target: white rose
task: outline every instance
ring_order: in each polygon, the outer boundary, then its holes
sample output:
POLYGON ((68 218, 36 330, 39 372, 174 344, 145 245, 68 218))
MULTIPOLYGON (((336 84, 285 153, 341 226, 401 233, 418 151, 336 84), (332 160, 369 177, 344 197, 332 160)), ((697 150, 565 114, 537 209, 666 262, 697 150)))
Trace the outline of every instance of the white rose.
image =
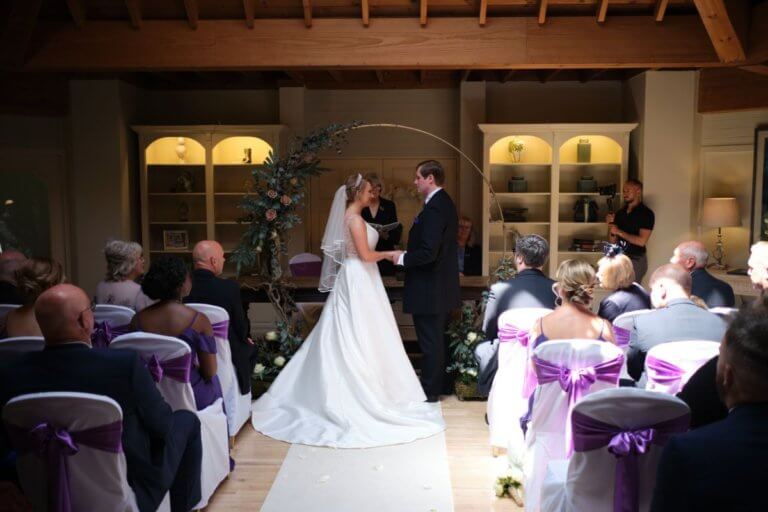
POLYGON ((276 341, 278 338, 278 333, 274 331, 270 331, 265 334, 265 339, 268 341, 276 341))
POLYGON ((465 339, 464 341, 465 345, 470 346, 472 345, 472 341, 468 339, 465 339))
POLYGON ((476 341, 477 337, 477 334, 473 332, 469 332, 471 333, 468 333, 466 338, 470 343, 476 341))
POLYGON ((477 375, 477 370, 472 368, 473 369, 469 369, 465 372, 469 375, 473 377, 476 377, 477 375))
POLYGON ((284 366, 284 365, 286 361, 284 357, 282 356, 278 356, 274 359, 273 364, 274 362, 275 366, 280 367, 284 366))
POLYGON ((256 364, 254 368, 254 374, 258 374, 256 375, 263 373, 265 370, 265 366, 261 364, 256 364))
POLYGON ((497 497, 503 497, 504 495, 504 487, 502 484, 498 483, 495 486, 495 493, 497 497))

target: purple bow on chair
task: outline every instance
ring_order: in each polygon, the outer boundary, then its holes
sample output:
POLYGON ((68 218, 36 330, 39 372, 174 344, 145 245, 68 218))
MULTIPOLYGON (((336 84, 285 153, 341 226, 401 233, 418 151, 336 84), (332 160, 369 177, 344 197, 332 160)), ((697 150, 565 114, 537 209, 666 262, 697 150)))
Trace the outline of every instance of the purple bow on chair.
POLYGON ((539 384, 545 384, 553 382, 558 382, 562 390, 568 394, 568 412, 566 420, 565 440, 568 458, 572 453, 573 447, 571 439, 571 423, 570 418, 573 407, 597 380, 617 385, 624 358, 622 354, 614 359, 592 366, 572 370, 566 367, 551 363, 535 356, 532 359, 539 384))
POLYGON ((690 415, 686 414, 666 421, 632 430, 624 430, 620 427, 601 422, 576 410, 572 415, 573 439, 574 451, 585 452, 607 446, 608 451, 617 458, 615 473, 614 500, 613 512, 637 512, 639 508, 638 489, 638 456, 647 452, 651 445, 663 446, 673 434, 686 431, 689 425, 690 415))
POLYGON ((123 334, 130 332, 130 324, 118 326, 113 326, 106 321, 102 322, 95 322, 93 331, 91 337, 91 343, 93 348, 107 348, 113 339, 123 334))
POLYGON ((184 355, 173 359, 168 359, 163 361, 159 360, 154 353, 148 358, 141 357, 146 365, 154 382, 160 382, 164 376, 182 383, 186 383, 190 382, 191 357, 191 352, 184 355))
MULTIPOLYGON (((511 324, 505 324, 498 329, 498 338, 500 343, 517 341, 523 347, 528 347, 530 342, 529 331, 517 327, 511 324)), ((522 391, 522 397, 528 399, 533 392, 536 386, 536 376, 530 365, 526 364, 523 377, 524 381, 522 391)))
POLYGON ((619 327, 614 325, 613 328, 614 337, 617 345, 621 348, 624 348, 628 346, 630 341, 630 330, 619 327))
POLYGON ((92 448, 113 453, 120 453, 122 449, 121 439, 122 429, 122 421, 112 423, 76 432, 69 432, 65 429, 55 427, 44 421, 30 429, 22 428, 9 424, 7 429, 13 445, 20 455, 33 451, 45 459, 47 475, 47 488, 48 510, 55 512, 71 512, 72 508, 68 464, 67 458, 79 452, 79 445, 88 446, 92 448))
POLYGON ((649 381, 663 385, 669 386, 681 381, 685 373, 683 369, 673 364, 650 355, 646 356, 646 367, 649 381))
POLYGON ((212 324, 213 332, 214 337, 224 339, 228 339, 228 333, 229 323, 228 319, 223 321, 212 324))

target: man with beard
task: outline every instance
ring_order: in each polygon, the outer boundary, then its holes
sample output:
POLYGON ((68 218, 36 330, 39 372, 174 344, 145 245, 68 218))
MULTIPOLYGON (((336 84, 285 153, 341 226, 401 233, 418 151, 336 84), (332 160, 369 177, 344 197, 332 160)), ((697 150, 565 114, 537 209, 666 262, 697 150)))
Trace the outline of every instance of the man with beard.
POLYGON ((625 204, 616 214, 610 213, 605 217, 609 227, 609 237, 611 242, 619 245, 632 262, 637 282, 641 283, 648 267, 646 252, 646 246, 655 224, 655 213, 642 202, 643 185, 639 180, 630 179, 624 184, 622 193, 625 204))
POLYGON ((717 391, 728 411, 726 418, 701 428, 671 438, 664 449, 659 464, 651 512, 675 511, 758 510, 765 506, 764 483, 768 477, 768 464, 764 461, 768 451, 768 338, 768 310, 761 304, 740 311, 728 329, 720 348, 715 380, 717 391))

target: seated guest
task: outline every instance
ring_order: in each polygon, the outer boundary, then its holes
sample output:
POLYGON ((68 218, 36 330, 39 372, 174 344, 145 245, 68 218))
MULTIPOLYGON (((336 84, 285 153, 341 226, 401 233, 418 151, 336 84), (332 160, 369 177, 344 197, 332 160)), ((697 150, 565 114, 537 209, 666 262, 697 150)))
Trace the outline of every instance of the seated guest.
POLYGON ((768 291, 768 242, 761 241, 753 245, 750 250, 750 256, 748 262, 748 273, 751 281, 754 288, 760 292, 760 295, 764 297, 767 289, 768 291))
POLYGON ((104 250, 107 266, 105 280, 97 284, 95 299, 97 304, 108 304, 124 306, 139 312, 153 302, 142 292, 141 287, 136 281, 144 272, 144 262, 142 246, 137 243, 118 240, 112 240, 107 243, 104 250))
POLYGON ((0 304, 22 304, 21 299, 17 292, 15 278, 15 272, 27 259, 23 253, 13 250, 7 250, 0 253, 0 304))
POLYGON ((491 286, 488 301, 486 305, 482 327, 487 341, 479 344, 476 350, 476 356, 480 363, 480 369, 478 381, 478 390, 487 395, 498 367, 497 353, 498 349, 498 318, 505 310, 516 308, 541 308, 554 309, 556 296, 553 290, 554 281, 544 275, 541 269, 547 261, 549 250, 548 242, 539 235, 518 236, 515 246, 515 264, 518 272, 512 279, 495 283, 491 286))
POLYGON ((763 307, 742 309, 731 323, 721 345, 716 372, 717 387, 729 412, 725 419, 687 433, 673 436, 666 445, 661 455, 651 509, 652 512, 719 511, 748 511, 764 509, 766 500, 764 486, 768 476, 768 441, 768 341, 768 311, 763 307))
POLYGON ((475 244, 475 239, 472 221, 468 216, 462 216, 459 221, 458 226, 457 240, 458 244, 458 265, 460 276, 473 276, 482 274, 482 251, 480 246, 475 244))
POLYGON ((706 269, 708 257, 708 252, 702 243, 697 241, 688 241, 680 244, 675 248, 669 263, 673 263, 683 266, 691 275, 692 281, 691 294, 702 299, 709 308, 718 307, 734 307, 735 299, 732 287, 727 283, 711 275, 706 269))
POLYGON ((651 301, 655 311, 634 318, 630 334, 630 341, 627 356, 627 367, 629 375, 635 380, 639 380, 643 373, 646 354, 653 346, 671 341, 700 340, 720 341, 726 329, 726 323, 716 315, 696 305, 691 299, 691 276, 681 265, 667 264, 658 268, 651 276, 649 283, 651 290, 651 301))
POLYGON ((535 347, 548 340, 577 338, 582 339, 593 339, 615 343, 611 322, 599 317, 589 309, 594 297, 594 288, 597 281, 594 269, 588 262, 578 259, 564 260, 558 268, 556 277, 557 281, 554 286, 560 305, 555 311, 543 317, 535 323, 530 332, 529 337, 533 342, 535 347))
MULTIPOLYGON (((201 448, 199 420, 194 413, 187 411, 173 412, 163 399, 136 352, 121 350, 91 350, 90 341, 94 321, 89 298, 81 289, 63 283, 43 292, 35 303, 35 315, 45 338, 45 350, 21 355, 10 364, 0 365, 0 410, 11 399, 23 394, 56 391, 81 392, 109 396, 121 406, 123 418, 122 447, 126 457, 128 482, 135 493, 139 511, 154 512, 169 490, 172 511, 190 511, 200 501, 201 448)), ((4 429, 0 429, 0 458, 11 448, 4 429)))
POLYGON ((630 259, 620 252, 619 246, 613 245, 608 250, 606 255, 598 261, 597 277, 601 287, 613 292, 601 301, 597 315, 611 322, 617 317, 623 313, 651 308, 650 296, 641 285, 635 282, 634 268, 630 259))
POLYGON ((39 296, 46 290, 63 282, 64 278, 62 266, 57 262, 47 259, 35 259, 29 260, 16 271, 15 277, 18 292, 22 302, 22 306, 9 312, 6 316, 3 330, 0 337, 39 336, 43 335, 35 317, 34 305, 39 296))
POLYGON ((222 272, 225 260, 223 250, 220 244, 214 241, 201 241, 196 244, 193 250, 193 259, 194 269, 192 275, 192 287, 190 293, 185 297, 184 302, 189 303, 203 303, 219 306, 226 310, 229 315, 228 337, 231 350, 231 355, 241 394, 245 394, 250 390, 251 376, 255 364, 253 343, 248 336, 249 330, 249 325, 241 297, 240 286, 236 281, 218 278, 222 272))
MULTIPOLYGON (((377 173, 366 173, 363 179, 371 183, 371 200, 368 207, 363 208, 361 215, 366 222, 373 224, 385 225, 398 222, 398 218, 395 203, 385 198, 381 197, 383 186, 382 182, 377 173)), ((395 249, 396 245, 400 243, 403 229, 402 225, 400 225, 389 231, 379 232, 379 239, 375 251, 391 251, 395 249)), ((395 265, 388 259, 383 259, 377 263, 381 276, 391 276, 395 275, 395 265)))
POLYGON ((179 338, 188 344, 194 356, 190 374, 190 382, 193 389, 198 410, 203 410, 223 395, 217 375, 216 346, 211 324, 206 316, 182 304, 182 299, 187 296, 191 288, 191 279, 185 263, 179 257, 169 256, 158 259, 152 264, 142 283, 142 291, 151 299, 158 302, 135 314, 131 323, 132 330, 141 331, 179 338))

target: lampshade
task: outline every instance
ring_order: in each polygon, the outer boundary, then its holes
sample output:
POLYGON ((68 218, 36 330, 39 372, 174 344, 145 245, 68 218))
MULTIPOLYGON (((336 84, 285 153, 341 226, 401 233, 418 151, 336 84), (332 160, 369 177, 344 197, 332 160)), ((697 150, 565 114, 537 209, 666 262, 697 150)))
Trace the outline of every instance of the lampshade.
POLYGON ((706 198, 703 203, 701 214, 701 225, 704 227, 716 228, 725 227, 735 227, 741 225, 737 202, 736 198, 706 198))

